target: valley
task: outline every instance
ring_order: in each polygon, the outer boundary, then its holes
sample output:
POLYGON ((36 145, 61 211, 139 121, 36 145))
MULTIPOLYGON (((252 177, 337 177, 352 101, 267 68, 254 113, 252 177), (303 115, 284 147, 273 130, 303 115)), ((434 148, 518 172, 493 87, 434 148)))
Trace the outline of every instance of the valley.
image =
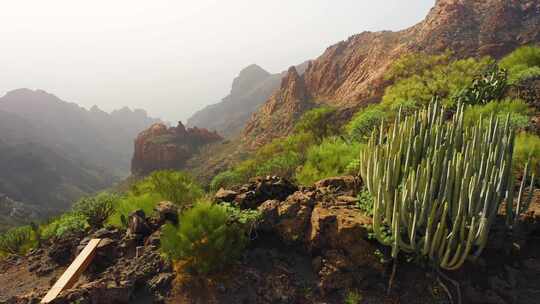
POLYGON ((423 20, 399 31, 364 31, 327 47, 318 57, 290 64, 286 72, 272 73, 253 63, 236 74, 227 96, 195 112, 189 119, 172 124, 149 116, 145 111, 125 108, 107 113, 96 106, 86 109, 41 90, 17 89, 0 98, 0 234, 0 303, 19 304, 38 303, 62 273, 92 239, 100 239, 94 258, 79 280, 49 303, 139 303, 384 304, 388 303, 509 304, 534 304, 540 302, 540 53, 540 0, 437 0, 423 20))

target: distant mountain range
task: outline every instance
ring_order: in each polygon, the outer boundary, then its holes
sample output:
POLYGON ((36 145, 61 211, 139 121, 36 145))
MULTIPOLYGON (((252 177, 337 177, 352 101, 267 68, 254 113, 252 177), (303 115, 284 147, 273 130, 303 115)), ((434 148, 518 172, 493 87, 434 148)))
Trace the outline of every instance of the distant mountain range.
MULTIPOLYGON (((187 121, 187 125, 192 127, 194 126, 208 129, 217 132, 224 137, 229 138, 239 135, 251 116, 279 87, 281 79, 286 75, 286 72, 272 74, 255 64, 253 64, 241 70, 239 74, 233 81, 230 94, 223 98, 221 102, 210 105, 197 112, 187 121)), ((306 69, 308 63, 306 62, 296 66, 297 70, 301 73, 306 69)))
POLYGON ((53 95, 41 90, 17 89, 0 98, 0 198, 0 210, 9 205, 23 211, 26 204, 32 215, 38 213, 42 216, 55 213, 69 207, 73 201, 84 195, 89 194, 110 186, 116 181, 128 175, 133 148, 133 141, 138 133, 159 120, 148 117, 145 111, 125 108, 107 113, 94 106, 89 111, 73 103, 66 102, 53 95))

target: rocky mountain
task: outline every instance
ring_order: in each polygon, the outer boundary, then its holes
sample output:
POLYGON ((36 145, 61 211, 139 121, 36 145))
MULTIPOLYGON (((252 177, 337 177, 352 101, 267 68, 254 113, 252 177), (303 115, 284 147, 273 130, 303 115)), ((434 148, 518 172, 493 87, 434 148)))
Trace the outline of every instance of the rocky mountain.
POLYGON ((288 74, 282 81, 280 87, 259 110, 251 118, 244 130, 242 137, 247 146, 253 148, 268 142, 273 138, 285 135, 291 130, 295 120, 302 112, 316 104, 327 104, 343 108, 358 106, 379 99, 388 83, 384 81, 385 73, 394 61, 403 55, 416 52, 439 53, 449 49, 458 57, 482 56, 487 55, 499 58, 521 45, 540 42, 540 0, 437 0, 434 6, 423 21, 402 31, 363 32, 331 46, 318 58, 310 62, 303 76, 293 68, 289 69, 288 74))
POLYGON ((134 147, 131 170, 134 175, 145 175, 155 170, 168 169, 182 169, 188 159, 196 153, 200 147, 210 143, 222 140, 222 137, 215 132, 211 132, 206 129, 195 128, 186 128, 180 121, 176 127, 168 127, 162 123, 157 123, 140 133, 135 140, 134 147))
POLYGON ((128 175, 132 147, 132 140, 138 132, 157 120, 148 117, 144 111, 138 110, 133 111, 126 108, 108 114, 96 107, 86 110, 73 103, 66 102, 53 95, 41 90, 20 89, 9 92, 0 99, 0 198, 0 210, 4 210, 3 215, 11 214, 8 219, 0 216, 0 224, 8 225, 57 213, 66 209, 77 199, 83 195, 90 194, 110 186, 118 179, 128 175), (17 216, 25 213, 32 216, 17 216))
MULTIPOLYGON (((238 76, 233 81, 230 93, 218 103, 210 105, 194 114, 187 122, 187 126, 196 126, 216 131, 225 137, 229 138, 240 134, 243 128, 253 113, 270 97, 273 92, 279 88, 281 78, 285 76, 286 72, 274 74, 269 73, 258 65, 253 64, 240 71, 238 76)), ((307 62, 296 66, 297 70, 302 74, 307 66, 307 62)))

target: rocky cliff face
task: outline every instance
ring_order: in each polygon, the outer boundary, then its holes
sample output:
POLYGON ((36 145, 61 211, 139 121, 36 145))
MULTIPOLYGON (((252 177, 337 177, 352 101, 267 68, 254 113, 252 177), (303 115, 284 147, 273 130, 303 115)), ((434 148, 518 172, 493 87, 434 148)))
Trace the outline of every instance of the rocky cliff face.
POLYGON ((135 140, 134 147, 131 170, 134 175, 145 175, 155 170, 170 169, 180 169, 184 167, 186 161, 203 145, 222 140, 222 137, 215 132, 211 132, 206 129, 195 128, 186 128, 180 121, 177 127, 168 127, 162 123, 157 123, 140 133, 135 140))
POLYGON ((248 147, 255 147, 268 142, 273 138, 285 135, 291 130, 293 119, 298 116, 315 102, 344 107, 357 106, 371 100, 380 98, 386 85, 383 76, 393 62, 404 54, 417 52, 438 53, 448 49, 452 50, 457 57, 479 56, 490 55, 498 58, 521 45, 540 42, 540 0, 438 0, 426 18, 421 22, 407 29, 397 32, 384 31, 380 32, 366 32, 353 36, 330 47, 319 57, 311 62, 301 77, 291 69, 282 83, 281 87, 249 121, 243 133, 243 138, 248 147))
MULTIPOLYGON (((252 114, 263 104, 280 85, 280 79, 286 75, 286 72, 274 74, 269 73, 257 65, 252 64, 241 71, 237 77, 233 81, 230 94, 219 103, 211 105, 196 113, 188 119, 187 126, 197 126, 213 130, 226 137, 232 137, 239 135, 252 114)), ((297 66, 299 73, 303 73, 308 64, 306 63, 297 66)))

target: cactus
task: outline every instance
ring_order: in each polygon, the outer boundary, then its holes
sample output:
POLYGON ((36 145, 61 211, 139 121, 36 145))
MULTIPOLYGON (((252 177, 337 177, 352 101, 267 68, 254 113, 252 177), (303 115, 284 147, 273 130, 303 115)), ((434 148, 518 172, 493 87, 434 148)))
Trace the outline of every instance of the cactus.
MULTIPOLYGON (((367 146, 360 154, 360 173, 370 193, 374 196, 373 219, 374 234, 381 243, 392 247, 392 257, 396 258, 400 251, 413 252, 427 257, 442 269, 455 270, 462 266, 467 257, 480 255, 486 244, 490 228, 503 201, 513 201, 514 181, 511 170, 514 138, 514 132, 509 123, 509 116, 504 122, 492 117, 487 121, 481 118, 474 127, 465 128, 463 124, 463 104, 458 105, 456 112, 449 122, 445 121, 445 110, 436 102, 425 109, 405 118, 399 111, 392 126, 385 131, 384 121, 378 131, 373 132, 367 146), (386 237, 387 231, 391 231, 391 238, 386 237)), ((507 220, 510 225, 513 221, 513 206, 510 202, 506 208, 507 220)), ((524 180, 518 198, 518 207, 523 196, 524 180)))

